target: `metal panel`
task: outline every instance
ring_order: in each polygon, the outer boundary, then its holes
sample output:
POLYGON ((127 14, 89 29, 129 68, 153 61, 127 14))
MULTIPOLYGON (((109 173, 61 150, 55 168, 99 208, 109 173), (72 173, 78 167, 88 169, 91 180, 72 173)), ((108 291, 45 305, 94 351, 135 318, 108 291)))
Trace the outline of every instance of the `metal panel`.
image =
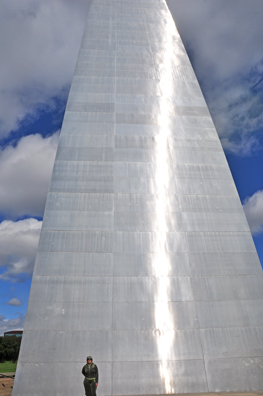
POLYGON ((105 133, 108 135, 113 135, 114 131, 114 124, 106 123, 89 123, 78 120, 79 121, 71 121, 63 122, 61 133, 61 137, 65 134, 78 135, 76 134, 94 135, 92 134, 101 135, 105 135, 105 133))
POLYGON ((114 236, 112 232, 106 231, 84 231, 80 232, 76 231, 55 231, 43 230, 40 237, 39 245, 38 250, 41 252, 58 252, 62 251, 67 252, 79 252, 102 253, 112 252, 113 248, 114 236))
MULTIPOLYGON (((159 202, 161 204, 164 200, 163 194, 158 195, 150 194, 114 194, 114 202, 115 210, 118 214, 124 212, 128 213, 132 212, 131 215, 133 216, 135 212, 139 213, 148 212, 156 212, 156 206, 159 202)), ((166 194, 165 197, 165 208, 167 212, 180 212, 180 209, 178 200, 178 196, 173 194, 166 194)), ((124 170, 119 169, 117 170, 119 178, 121 174, 128 176, 128 168, 124 169, 124 170)))
POLYGON ((55 180, 51 180, 50 187, 50 191, 54 192, 58 192, 75 193, 73 192, 82 193, 112 193, 114 189, 113 184, 113 176, 112 178, 109 176, 107 181, 97 179, 91 180, 88 179, 84 180, 80 180, 72 178, 74 180, 64 180, 62 175, 61 179, 55 180))
POLYGON ((244 253, 248 252, 255 253, 255 248, 250 232, 242 232, 238 233, 228 232, 201 232, 197 233, 189 232, 188 235, 188 242, 189 252, 244 252, 244 253))
MULTIPOLYGON (((156 176, 157 171, 158 173, 158 164, 154 163, 142 163, 131 160, 127 162, 119 162, 115 163, 114 167, 115 175, 120 179, 144 178, 148 178, 153 180, 159 187, 159 189, 167 190, 174 185, 173 180, 171 180, 174 173, 171 165, 167 165, 166 170, 166 178, 169 178, 168 183, 167 181, 165 186, 160 177, 160 181, 156 176)), ((167 193, 167 198, 169 201, 169 196, 167 193)), ((162 197, 162 195, 159 196, 162 197)))
POLYGON ((161 129, 158 125, 142 125, 130 124, 132 125, 126 124, 116 124, 116 129, 115 134, 118 136, 132 136, 136 135, 141 136, 156 136, 160 133, 161 129))
MULTIPOLYGON (((114 189, 116 193, 120 193, 143 194, 159 194, 163 192, 164 188, 163 184, 159 184, 158 180, 154 179, 155 178, 139 177, 118 178, 118 169, 116 166, 116 177, 114 181, 114 189)), ((171 181, 167 187, 165 192, 172 194, 176 194, 177 192, 176 181, 171 181)), ((148 170, 146 167, 145 171, 147 172, 148 170)))
POLYGON ((258 326, 263 326, 263 309, 262 300, 235 300, 231 301, 224 301, 202 302, 197 302, 196 305, 200 327, 203 328, 239 327, 258 326))
POLYGON ((111 307, 111 303, 89 303, 85 302, 81 303, 69 302, 41 302, 41 304, 38 302, 30 301, 27 312, 27 321, 24 328, 26 330, 45 330, 68 331, 86 331, 87 329, 92 330, 110 330, 112 320, 111 307))
POLYGON ((156 330, 130 331, 115 331, 113 338, 114 352, 113 361, 123 361, 127 362, 132 361, 156 361, 159 359, 158 352, 158 344, 163 342, 161 340, 172 338, 171 348, 168 352, 167 359, 173 361, 191 359, 202 359, 203 356, 200 342, 199 333, 197 330, 182 330, 176 331, 168 330, 164 331, 156 330))
POLYGON ((221 166, 225 163, 226 165, 226 160, 221 150, 203 150, 195 148, 196 149, 187 148, 183 148, 175 147, 171 153, 173 158, 176 158, 176 162, 179 164, 208 164, 215 165, 217 164, 221 166))
POLYGON ((116 113, 116 123, 124 124, 128 124, 153 125, 159 125, 158 117, 153 113, 151 114, 144 114, 130 113, 132 114, 126 113, 116 113))
POLYGON ((256 252, 244 252, 242 253, 238 252, 222 253, 214 252, 210 253, 205 252, 203 253, 193 253, 189 254, 189 262, 191 269, 192 275, 219 275, 250 274, 258 274, 262 275, 262 269, 256 252))
POLYGON ((31 301, 65 302, 75 302, 84 303, 88 301, 91 302, 112 302, 112 278, 95 277, 63 276, 35 276, 35 281, 31 289, 31 301))
POLYGON ((102 181, 106 183, 113 175, 113 162, 99 162, 69 161, 55 161, 54 168, 52 176, 52 180, 56 181, 57 180, 74 180, 78 175, 77 180, 85 181, 89 179, 96 181, 102 181))
POLYGON ((175 161, 174 169, 179 178, 202 179, 213 179, 213 181, 217 179, 224 179, 228 180, 232 179, 232 177, 229 168, 226 166, 220 165, 220 166, 201 164, 176 164, 175 161))
POLYGON ((249 227, 246 220, 244 213, 196 213, 192 212, 188 213, 184 212, 186 213, 182 213, 182 220, 184 227, 186 231, 200 231, 198 232, 207 231, 220 231, 233 232, 231 231, 240 232, 249 232, 249 227))
POLYGON ((193 277, 191 281, 195 298, 198 301, 203 301, 242 300, 263 299, 263 278, 262 274, 258 275, 220 276, 193 277))
POLYGON ((156 152, 152 150, 140 149, 134 149, 130 148, 128 149, 116 148, 115 151, 115 161, 120 162, 126 162, 124 161, 131 162, 155 162, 156 158, 156 152))
POLYGON ((36 258, 35 267, 35 274, 41 276, 47 276, 55 274, 59 276, 77 276, 105 277, 112 276, 113 266, 113 256, 109 253, 97 253, 75 252, 41 252, 39 251, 36 258))
MULTIPOLYGON (((114 217, 114 229, 118 231, 155 231, 153 230, 159 231, 162 227, 159 222, 158 213, 154 211, 150 212, 136 212, 131 211, 127 212, 115 212, 114 217)), ((184 231, 184 226, 181 214, 176 212, 168 212, 164 214, 165 220, 165 227, 167 231, 184 231)))
POLYGON ((98 113, 114 113, 115 111, 115 104, 113 103, 97 103, 99 102, 91 103, 92 102, 85 103, 73 102, 69 102, 67 105, 66 111, 69 112, 77 112, 98 113))
POLYGON ((117 278, 114 280, 113 291, 113 302, 142 302, 161 301, 159 302, 168 301, 191 301, 194 299, 189 277, 140 277, 117 278))
POLYGON ((81 211, 81 212, 88 211, 110 212, 113 211, 114 201, 113 203, 114 198, 113 194, 89 194, 81 193, 49 192, 47 199, 46 206, 46 211, 81 211))
MULTIPOLYGON (((160 312, 164 312, 168 310, 172 319, 172 323, 169 330, 192 329, 198 327, 198 323, 195 305, 194 302, 144 302, 138 303, 113 303, 113 330, 131 330, 135 331, 148 330, 152 330, 159 331, 156 327, 156 314, 160 312)), ((166 318, 164 315, 163 322, 165 322, 166 318)))
POLYGON ((246 358, 212 359, 208 359, 206 364, 207 370, 207 375, 209 390, 212 392, 229 391, 237 392, 262 391, 263 387, 262 369, 263 363, 263 357, 258 357, 256 358, 246 358))
POLYGON ((98 161, 96 162, 103 161, 113 161, 114 157, 114 151, 112 148, 108 148, 86 147, 88 148, 80 147, 73 148, 71 147, 62 147, 58 147, 56 159, 63 161, 98 161))
MULTIPOLYGON (((81 134, 75 135, 65 134, 65 133, 61 135, 59 145, 61 147, 91 147, 95 148, 100 147, 104 147, 113 148, 114 146, 114 140, 113 136, 105 134, 106 135, 94 135, 96 134, 86 135, 88 134, 83 135, 81 134)), ((106 130, 105 133, 107 132, 106 130)))
POLYGON ((113 215, 111 212, 89 211, 61 211, 51 210, 52 211, 45 210, 45 221, 43 225, 42 229, 57 230, 113 230, 113 215))
POLYGON ((242 206, 239 199, 236 195, 234 196, 200 195, 186 195, 178 197, 180 203, 180 207, 182 212, 200 212, 209 213, 214 212, 233 213, 237 212, 240 213, 244 213, 242 206))
POLYGON ((99 192, 113 192, 113 163, 107 162, 61 161, 55 161, 51 183, 50 187, 50 191, 79 192, 90 192, 94 193, 99 192))
MULTIPOLYGON (((114 101, 114 97, 116 97, 112 94, 106 94, 100 93, 102 94, 86 92, 73 92, 71 90, 68 99, 68 103, 73 102, 82 103, 113 103, 114 101)), ((94 70, 92 70, 88 63, 86 63, 82 66, 89 69, 89 75, 93 75, 94 72, 98 70, 98 64, 92 64, 94 70)), ((105 69, 108 70, 109 69, 109 65, 107 63, 106 59, 103 59, 103 66, 104 64, 106 68, 101 70, 102 73, 105 73, 105 69)), ((115 68, 114 62, 113 64, 113 68, 115 68)), ((111 60, 113 58, 107 58, 111 60)))
MULTIPOLYGON (((73 112, 68 111, 65 113, 64 120, 67 121, 72 121, 70 122, 78 121, 94 123, 99 123, 97 122, 106 123, 113 123, 114 121, 114 114, 112 113, 103 113, 89 112, 89 113, 84 111, 82 112, 73 112)), ((113 89, 109 89, 105 92, 109 91, 109 92, 113 91, 113 89)), ((105 90, 100 90, 98 89, 99 92, 105 90)))
POLYGON ((243 328, 233 328, 211 329, 207 329, 201 330, 202 347, 205 358, 212 358, 217 359, 231 357, 242 357, 240 358, 262 356, 263 350, 263 327, 245 327, 243 328))
POLYGON ((216 179, 218 180, 210 179, 202 179, 182 177, 176 177, 176 186, 178 194, 183 195, 216 195, 233 196, 237 196, 236 188, 234 184, 233 180, 224 180, 216 179))
POLYGON ((195 139, 189 140, 185 140, 180 137, 182 136, 178 136, 178 132, 175 138, 169 140, 169 144, 170 146, 176 148, 174 147, 196 148, 211 149, 215 149, 219 150, 221 149, 221 145, 219 141, 220 140, 193 140, 195 139))
MULTIPOLYGON (((155 276, 156 274, 156 270, 152 264, 158 262, 158 253, 146 253, 144 254, 140 253, 134 254, 136 253, 125 254, 127 253, 114 253, 113 261, 114 263, 113 274, 118 277, 121 276, 132 277, 136 276, 140 277, 155 276)), ((190 275, 189 259, 187 253, 166 253, 165 257, 170 264, 169 266, 164 266, 158 269, 159 276, 184 276, 190 275)))
POLYGON ((157 232, 123 232, 119 231, 114 233, 114 252, 136 253, 151 252, 164 252, 164 251, 172 253, 183 252, 187 252, 187 242, 184 233, 174 232, 167 233, 157 232))
POLYGON ((202 360, 182 360, 180 361, 166 361, 162 363, 154 362, 115 362, 113 366, 113 370, 116 374, 113 386, 113 395, 123 395, 123 389, 125 389, 125 394, 129 395, 158 394, 165 394, 167 387, 164 380, 160 382, 160 370, 162 370, 167 378, 171 378, 169 385, 170 393, 202 393, 208 391, 206 382, 204 364, 202 360))

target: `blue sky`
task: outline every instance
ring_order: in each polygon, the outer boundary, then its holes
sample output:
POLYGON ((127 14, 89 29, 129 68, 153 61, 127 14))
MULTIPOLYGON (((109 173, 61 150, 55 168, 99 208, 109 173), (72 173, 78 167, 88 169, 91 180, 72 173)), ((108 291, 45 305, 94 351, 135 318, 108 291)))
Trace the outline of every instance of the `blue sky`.
MULTIPOLYGON (((87 0, 2 0, 0 7, 0 207, 0 334, 11 329, 22 328, 27 305, 34 262, 42 221, 43 212, 65 106, 84 26, 87 7, 87 0)), ((167 0, 196 73, 216 126, 246 214, 260 259, 263 264, 263 71, 263 26, 262 22, 263 0, 167 0)))

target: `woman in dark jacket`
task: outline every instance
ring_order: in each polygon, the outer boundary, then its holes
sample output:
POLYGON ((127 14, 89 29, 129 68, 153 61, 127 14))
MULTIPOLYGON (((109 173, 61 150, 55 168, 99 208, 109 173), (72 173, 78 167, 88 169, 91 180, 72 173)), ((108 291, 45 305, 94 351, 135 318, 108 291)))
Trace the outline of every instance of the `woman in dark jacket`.
POLYGON ((85 394, 88 396, 96 396, 96 389, 98 385, 98 370, 97 366, 93 362, 92 356, 88 356, 87 359, 87 364, 83 367, 82 372, 82 373, 85 377, 84 382, 83 382, 85 390, 85 394))

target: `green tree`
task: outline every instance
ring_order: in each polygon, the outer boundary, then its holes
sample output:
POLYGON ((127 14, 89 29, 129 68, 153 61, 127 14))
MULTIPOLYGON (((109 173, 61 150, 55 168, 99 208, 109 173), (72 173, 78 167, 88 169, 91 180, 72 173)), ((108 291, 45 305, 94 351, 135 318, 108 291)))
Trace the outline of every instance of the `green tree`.
POLYGON ((15 362, 18 358, 21 342, 21 337, 11 336, 7 336, 5 337, 0 337, 0 362, 11 361, 15 362))

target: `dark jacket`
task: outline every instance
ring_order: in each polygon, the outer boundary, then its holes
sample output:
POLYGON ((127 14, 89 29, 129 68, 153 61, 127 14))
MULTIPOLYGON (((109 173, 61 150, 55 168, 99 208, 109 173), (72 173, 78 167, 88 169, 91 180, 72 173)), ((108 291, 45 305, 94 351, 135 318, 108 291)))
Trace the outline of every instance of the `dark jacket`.
POLYGON ((82 374, 88 379, 94 379, 95 383, 98 383, 98 369, 95 363, 88 364, 88 363, 83 367, 82 372, 82 374))

